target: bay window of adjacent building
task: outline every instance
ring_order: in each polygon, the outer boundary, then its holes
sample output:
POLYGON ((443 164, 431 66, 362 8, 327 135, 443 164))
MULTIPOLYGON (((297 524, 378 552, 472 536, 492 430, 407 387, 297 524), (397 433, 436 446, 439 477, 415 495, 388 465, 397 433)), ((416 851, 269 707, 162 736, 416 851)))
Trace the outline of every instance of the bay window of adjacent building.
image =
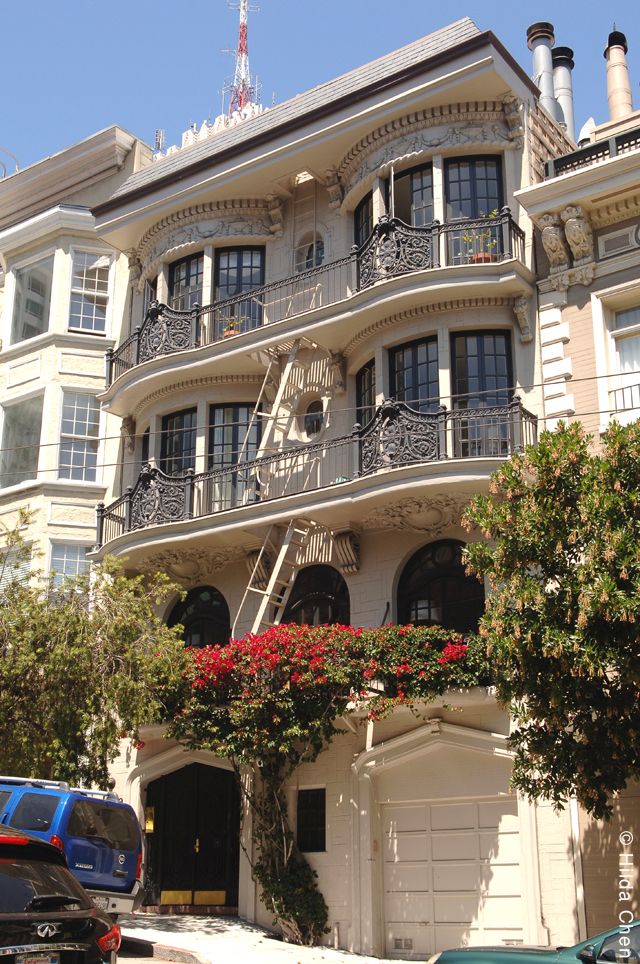
POLYGON ((193 407, 165 415, 162 419, 161 428, 161 439, 160 468, 167 476, 180 475, 191 469, 195 469, 196 445, 197 408, 193 407))
POLYGON ((220 302, 235 299, 231 305, 226 305, 217 315, 222 331, 217 334, 224 334, 226 329, 237 331, 245 331, 260 326, 262 322, 262 302, 256 298, 237 299, 240 296, 264 285, 264 247, 236 247, 215 250, 214 284, 214 302, 220 302))
POLYGON ((204 252, 197 252, 171 264, 169 268, 168 293, 169 306, 176 310, 188 310, 197 304, 202 304, 203 281, 204 275, 204 252))
POLYGON ((42 425, 43 395, 34 396, 3 407, 2 446, 0 453, 0 487, 4 488, 37 478, 41 431, 42 425))
POLYGON ((634 410, 640 408, 640 306, 614 311, 613 316, 612 336, 615 354, 615 370, 616 374, 612 408, 617 412, 634 410))
POLYGON ((376 407, 375 360, 371 358, 358 372, 356 376, 356 420, 361 426, 365 426, 371 419, 375 413, 376 407))
POLYGON ((15 344, 42 334, 48 330, 54 262, 52 255, 31 265, 16 269, 14 273, 15 284, 11 330, 11 344, 15 344))
POLYGON ((106 319, 108 303, 110 262, 109 255, 75 251, 73 257, 71 292, 69 318, 69 329, 103 335, 106 330, 106 319))
POLYGON ((87 573, 89 569, 89 562, 87 558, 88 547, 69 543, 53 543, 51 550, 51 563, 50 567, 54 577, 53 581, 55 586, 61 586, 66 578, 73 578, 87 573))
POLYGON ((510 453, 513 429, 508 408, 513 392, 513 381, 510 332, 490 331, 452 334, 451 342, 453 409, 475 411, 474 416, 469 418, 457 418, 451 422, 454 434, 454 452, 457 457, 483 456, 488 457, 506 455, 510 453))
POLYGON ((439 406, 439 383, 437 337, 431 337, 393 348, 389 351, 390 371, 390 393, 392 398, 405 402, 408 406, 421 412, 436 412, 439 406))
POLYGON ((97 468, 99 424, 99 403, 94 395, 83 393, 64 391, 63 402, 58 478, 80 481, 96 481, 97 468))

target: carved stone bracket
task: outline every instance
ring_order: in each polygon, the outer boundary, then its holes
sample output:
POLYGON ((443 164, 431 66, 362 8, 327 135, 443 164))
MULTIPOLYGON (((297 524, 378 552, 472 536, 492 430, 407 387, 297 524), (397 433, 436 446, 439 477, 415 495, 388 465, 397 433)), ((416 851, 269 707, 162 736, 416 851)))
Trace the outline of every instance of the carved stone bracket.
POLYGON ((575 264, 582 264, 593 260, 594 248, 592 229, 582 208, 577 205, 569 205, 561 213, 561 217, 564 223, 565 236, 571 250, 575 264))
POLYGON ((513 304, 514 313, 520 329, 521 340, 524 344, 532 341, 533 336, 529 322, 530 299, 524 296, 516 297, 513 304))
POLYGON ((344 574, 353 573, 359 571, 360 567, 360 547, 358 535, 353 530, 345 530, 334 534, 334 545, 341 569, 344 574))
POLYGON ((459 526, 462 514, 468 502, 467 498, 458 498, 442 495, 431 498, 411 498, 378 508, 363 520, 363 527, 371 529, 393 530, 397 529, 410 530, 428 534, 431 538, 436 538, 452 527, 459 526))
POLYGON ((343 188, 337 170, 334 167, 325 173, 325 184, 329 197, 329 205, 330 209, 336 209, 340 207, 343 197, 343 188))
POLYGON ((257 588, 262 590, 266 589, 273 565, 273 558, 268 552, 264 552, 259 549, 249 551, 246 555, 246 567, 253 579, 253 585, 257 588))
POLYGON ((523 104, 521 100, 514 96, 506 95, 503 99, 504 112, 509 130, 509 138, 518 149, 522 148, 524 140, 523 113, 523 104))
POLYGON ((134 453, 135 449, 136 422, 133 416, 130 415, 123 418, 121 426, 121 436, 124 442, 127 452, 131 454, 134 453))
POLYGON ((270 230, 274 236, 278 237, 282 236, 284 228, 284 212, 282 200, 275 195, 268 195, 266 198, 268 216, 271 222, 270 230))
POLYGON ((346 365, 346 359, 343 353, 331 353, 330 363, 331 381, 333 393, 338 395, 342 395, 346 393, 347 386, 346 365))
POLYGON ((569 267, 569 252, 565 243, 562 226, 560 220, 556 215, 549 213, 541 216, 539 220, 542 244, 549 260, 551 271, 561 271, 569 267))
POLYGON ((142 271, 142 266, 138 256, 138 251, 134 248, 126 250, 125 254, 128 259, 129 269, 129 283, 135 286, 139 281, 142 271))

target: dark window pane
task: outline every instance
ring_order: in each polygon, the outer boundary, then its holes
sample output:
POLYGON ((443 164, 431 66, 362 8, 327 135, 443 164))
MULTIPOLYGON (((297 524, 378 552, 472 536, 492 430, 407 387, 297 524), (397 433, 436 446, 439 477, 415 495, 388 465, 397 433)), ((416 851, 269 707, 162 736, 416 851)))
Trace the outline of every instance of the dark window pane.
POLYGON ((402 573, 398 587, 398 620, 400 624, 427 625, 437 624, 461 632, 476 631, 484 606, 484 591, 482 583, 474 577, 466 574, 462 561, 463 544, 452 539, 429 545, 421 549, 410 559, 402 573))
POLYGON ((168 475, 179 475, 195 467, 196 437, 196 421, 197 413, 195 408, 165 415, 162 420, 160 468, 168 475))
POLYGON ((223 595, 216 588, 204 586, 193 589, 174 607, 168 621, 170 627, 180 623, 184 627, 183 636, 186 646, 198 647, 217 644, 224 645, 228 642, 231 630, 229 608, 223 595))
POLYGON ((437 341, 434 337, 424 341, 412 343, 390 350, 390 389, 392 397, 421 412, 435 412, 439 405, 439 385, 437 341))
POLYGON ((70 836, 89 838, 98 838, 107 842, 110 846, 119 850, 131 851, 137 849, 139 842, 139 835, 134 818, 131 812, 118 807, 108 806, 99 801, 88 799, 77 801, 74 805, 68 821, 67 831, 70 836))
POLYGON ((359 247, 367 240, 373 229, 373 207, 372 192, 369 192, 356 207, 354 214, 354 241, 359 247))
POLYGON ((375 360, 373 359, 362 367, 356 377, 357 413, 357 421, 362 426, 366 425, 374 415, 376 398, 375 389, 375 360))
POLYGON ((202 304, 202 296, 204 265, 204 254, 196 253, 171 265, 169 273, 169 305, 176 310, 188 310, 196 304, 202 304))
POLYGON ((25 793, 19 801, 11 819, 11 826, 27 831, 48 831, 60 800, 57 796, 38 793, 25 793))
POLYGON ((299 790, 297 798, 297 842, 300 852, 322 852, 326 850, 326 791, 323 789, 299 790))
POLYGON ((350 624, 350 607, 349 592, 342 576, 333 566, 317 565, 302 569, 298 574, 282 619, 283 623, 296 623, 300 625, 311 625, 350 624))

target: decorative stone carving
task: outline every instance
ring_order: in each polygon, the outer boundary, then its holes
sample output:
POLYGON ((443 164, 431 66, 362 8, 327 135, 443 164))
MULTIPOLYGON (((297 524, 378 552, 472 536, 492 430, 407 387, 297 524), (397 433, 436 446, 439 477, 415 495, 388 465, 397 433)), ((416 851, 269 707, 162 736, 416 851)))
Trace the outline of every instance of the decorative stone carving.
POLYGON ((331 167, 325 174, 325 184, 329 197, 329 205, 330 209, 336 209, 340 207, 343 197, 343 190, 337 170, 331 167))
POLYGON ((509 138, 518 149, 522 148, 524 137, 524 130, 522 117, 523 111, 523 102, 514 96, 506 95, 503 99, 504 112, 506 121, 509 129, 509 138))
POLYGON ((565 235, 570 247, 575 262, 592 261, 594 253, 593 234, 589 223, 581 207, 576 205, 569 205, 560 213, 565 225, 565 235))
POLYGON ((527 343, 531 341, 533 336, 531 330, 529 322, 529 311, 530 299, 524 296, 519 296, 514 301, 513 308, 520 330, 522 343, 527 343))
POLYGON ((351 530, 345 530, 334 534, 334 545, 341 569, 344 574, 354 573, 360 570, 360 547, 358 535, 351 530))
POLYGON ((165 572, 173 579, 182 583, 196 585, 202 582, 209 574, 222 569, 242 556, 242 550, 235 547, 230 547, 223 550, 215 550, 207 548, 187 548, 179 550, 166 550, 158 553, 144 562, 140 567, 145 572, 153 572, 158 571, 165 572))
POLYGON ((344 355, 340 353, 331 353, 330 364, 331 382, 334 394, 341 395, 345 394, 347 387, 346 364, 346 359, 344 355))
POLYGON ((133 285, 137 284, 140 278, 142 271, 142 266, 138 257, 137 249, 131 248, 126 251, 125 253, 128 259, 129 269, 129 283, 133 285))
POLYGON ((567 270, 549 277, 549 284, 552 290, 561 291, 566 291, 571 286, 577 284, 585 286, 589 286, 592 282, 595 276, 595 265, 592 263, 567 270))
POLYGON ((279 237, 283 234, 284 224, 284 212, 282 200, 275 195, 268 195, 266 198, 268 216, 271 222, 270 228, 271 232, 274 236, 279 237))
POLYGON ((363 527, 370 529, 394 530, 399 529, 416 531, 426 533, 434 539, 453 526, 460 526, 462 513, 469 501, 465 498, 440 495, 432 498, 409 498, 390 505, 382 506, 363 519, 363 527))
POLYGON ((541 237, 543 246, 549 260, 552 271, 559 271, 568 267, 569 261, 569 254, 564 240, 562 228, 556 215, 546 214, 540 217, 539 222, 541 229, 541 237))
POLYGON ((123 418, 121 426, 121 436, 124 442, 127 453, 133 454, 135 450, 136 420, 130 415, 123 418))

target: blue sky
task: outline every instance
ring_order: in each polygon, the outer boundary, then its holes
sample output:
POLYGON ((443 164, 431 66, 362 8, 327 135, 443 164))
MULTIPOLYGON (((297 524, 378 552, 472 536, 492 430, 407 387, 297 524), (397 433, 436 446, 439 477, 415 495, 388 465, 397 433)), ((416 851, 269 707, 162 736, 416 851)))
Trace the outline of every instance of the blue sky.
MULTIPOLYGON (((150 143, 157 127, 166 129, 167 144, 176 143, 189 124, 220 113, 222 86, 233 74, 233 58, 222 49, 236 47, 238 14, 223 0, 183 0, 182 4, 156 0, 7 0, 0 14, 0 145, 17 156, 21 169, 115 122, 150 143)), ((640 30, 634 35, 638 0, 614 0, 609 4, 592 0, 557 3, 467 2, 429 3, 424 0, 260 0, 260 11, 251 14, 249 26, 250 65, 261 81, 263 104, 279 102, 467 15, 482 29, 491 29, 530 74, 532 60, 526 44, 526 27, 533 22, 546 19, 555 25, 557 45, 573 47, 575 54, 576 125, 578 129, 591 114, 599 123, 607 119, 604 47, 613 23, 627 35, 634 108, 640 108, 640 30)), ((0 152, 0 160, 11 173, 15 166, 10 156, 0 152)))

